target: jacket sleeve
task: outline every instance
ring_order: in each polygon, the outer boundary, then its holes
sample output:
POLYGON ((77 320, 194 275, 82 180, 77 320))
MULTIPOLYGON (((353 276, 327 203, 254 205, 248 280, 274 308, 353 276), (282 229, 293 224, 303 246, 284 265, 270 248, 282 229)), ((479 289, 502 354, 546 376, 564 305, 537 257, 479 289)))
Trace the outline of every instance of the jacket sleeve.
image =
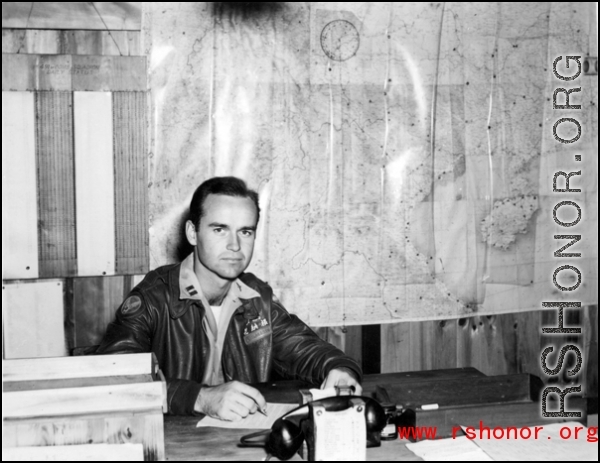
POLYGON ((277 301, 273 299, 271 305, 271 319, 273 339, 274 366, 278 372, 284 375, 309 382, 316 385, 320 385, 330 371, 337 368, 347 368, 355 374, 358 381, 362 381, 362 370, 357 362, 329 343, 319 338, 317 334, 296 316, 290 313, 277 301))
MULTIPOLYGON (((121 305, 116 314, 116 320, 109 324, 107 331, 95 354, 99 355, 114 354, 123 354, 152 352, 152 335, 156 321, 156 315, 145 301, 142 294, 133 290, 121 305)), ((167 386, 167 395, 168 413, 175 415, 198 415, 194 410, 194 406, 202 385, 196 381, 171 378, 166 378, 167 386)))

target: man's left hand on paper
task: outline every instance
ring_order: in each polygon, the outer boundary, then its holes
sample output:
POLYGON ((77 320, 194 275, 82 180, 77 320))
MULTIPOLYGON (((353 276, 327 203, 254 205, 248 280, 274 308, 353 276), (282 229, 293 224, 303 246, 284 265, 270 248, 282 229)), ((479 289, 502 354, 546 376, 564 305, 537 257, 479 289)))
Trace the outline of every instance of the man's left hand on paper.
POLYGON ((354 386, 355 390, 354 395, 360 396, 362 393, 362 387, 360 384, 353 371, 346 368, 338 368, 330 371, 321 386, 321 389, 337 386, 354 386))

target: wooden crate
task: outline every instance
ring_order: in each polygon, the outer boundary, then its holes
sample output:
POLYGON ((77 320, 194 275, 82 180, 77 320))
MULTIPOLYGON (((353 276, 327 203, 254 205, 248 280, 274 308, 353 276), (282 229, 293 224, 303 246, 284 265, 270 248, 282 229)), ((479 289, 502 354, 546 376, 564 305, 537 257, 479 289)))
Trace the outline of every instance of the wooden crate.
POLYGON ((143 444, 144 460, 164 460, 164 437, 163 414, 166 410, 166 384, 158 368, 154 354, 136 354, 16 360, 5 361, 3 377, 4 385, 4 425, 3 448, 77 445, 94 444, 143 444))

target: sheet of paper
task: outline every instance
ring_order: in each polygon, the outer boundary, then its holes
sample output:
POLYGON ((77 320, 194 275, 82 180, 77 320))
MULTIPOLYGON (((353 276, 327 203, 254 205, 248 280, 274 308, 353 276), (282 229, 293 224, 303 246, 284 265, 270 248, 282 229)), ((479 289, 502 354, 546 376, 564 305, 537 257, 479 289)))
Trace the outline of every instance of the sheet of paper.
POLYGON ((335 388, 334 387, 330 387, 330 388, 323 389, 319 389, 315 388, 309 390, 312 395, 312 400, 314 401, 319 400, 330 397, 337 396, 337 392, 335 388))
MULTIPOLYGON (((598 461, 597 428, 588 428, 576 422, 565 422, 541 426, 536 439, 535 426, 517 428, 517 439, 510 433, 510 438, 506 438, 506 430, 503 438, 488 438, 486 434, 481 435, 479 429, 474 430, 476 435, 472 442, 476 444, 495 460, 510 461, 546 460, 555 461, 598 461), (590 441, 596 439, 596 442, 588 442, 588 431, 590 435, 590 441)), ((496 431, 496 436, 500 437, 500 431, 496 431)))
POLYGON ((450 438, 438 440, 425 440, 415 443, 407 443, 406 447, 419 457, 426 461, 494 461, 487 454, 472 441, 465 436, 460 436, 455 439, 450 438))
POLYGON ((268 417, 259 412, 250 415, 240 421, 235 422, 223 421, 206 416, 198 422, 197 427, 217 427, 233 429, 269 429, 277 419, 292 410, 298 407, 298 404, 287 404, 267 403, 267 411, 268 417))

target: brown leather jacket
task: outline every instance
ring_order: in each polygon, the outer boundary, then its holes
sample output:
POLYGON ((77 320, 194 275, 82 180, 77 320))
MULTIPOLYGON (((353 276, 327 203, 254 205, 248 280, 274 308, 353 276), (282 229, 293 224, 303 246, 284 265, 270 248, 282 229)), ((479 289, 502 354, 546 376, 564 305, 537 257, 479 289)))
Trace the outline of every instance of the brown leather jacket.
MULTIPOLYGON (((161 267, 148 273, 144 280, 134 288, 117 312, 116 319, 109 327, 96 354, 155 352, 162 371, 167 379, 169 414, 194 414, 194 405, 198 394, 209 354, 209 342, 202 323, 205 309, 200 301, 180 298, 179 277, 181 263, 161 267), (141 303, 131 305, 132 295, 134 300, 141 303)), ((246 383, 257 383, 269 381, 274 369, 281 377, 302 380, 317 385, 323 381, 329 371, 335 368, 348 368, 356 373, 359 380, 362 373, 358 363, 338 349, 321 339, 297 317, 288 313, 282 305, 272 298, 272 288, 252 274, 246 273, 238 277, 247 285, 259 293, 260 297, 245 300, 232 316, 226 335, 222 355, 223 374, 226 381, 236 380, 246 383), (258 319, 264 326, 256 329, 258 319), (254 323, 253 330, 248 328, 254 323)))

